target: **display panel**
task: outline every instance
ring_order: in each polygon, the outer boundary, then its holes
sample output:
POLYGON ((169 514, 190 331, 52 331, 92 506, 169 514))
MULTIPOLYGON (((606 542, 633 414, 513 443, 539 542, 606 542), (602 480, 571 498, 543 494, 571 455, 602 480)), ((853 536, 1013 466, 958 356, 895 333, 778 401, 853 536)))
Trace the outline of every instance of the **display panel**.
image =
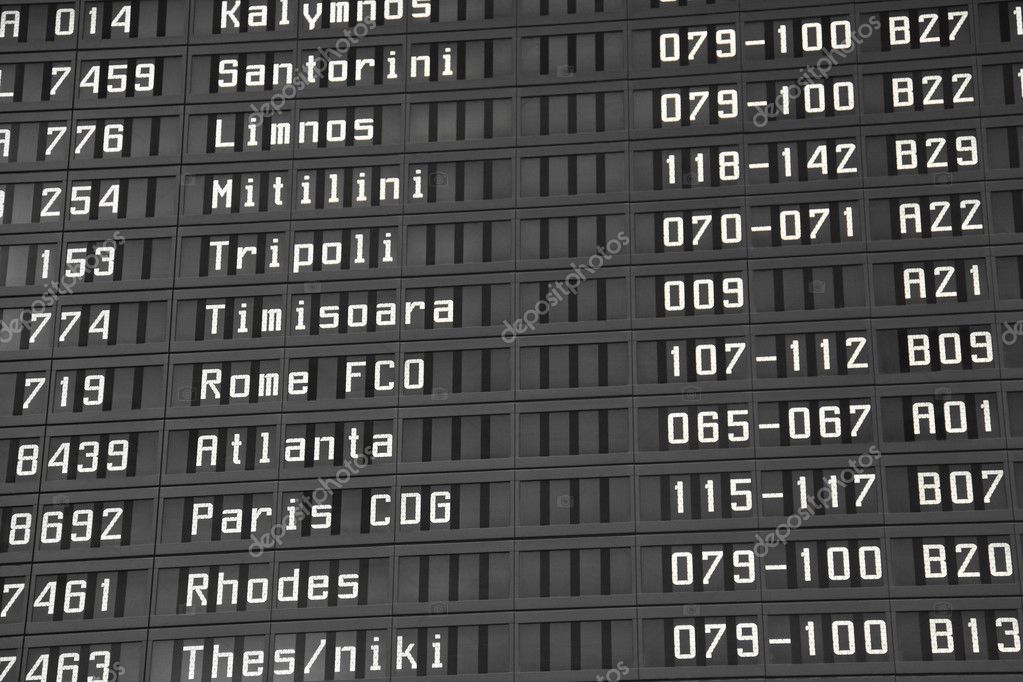
POLYGON ((0 682, 130 681, 523 680, 1015 679, 1023 673, 1021 553, 1023 359, 1023 4, 1018 0, 782 0, 193 0, 0 1, 0 682))

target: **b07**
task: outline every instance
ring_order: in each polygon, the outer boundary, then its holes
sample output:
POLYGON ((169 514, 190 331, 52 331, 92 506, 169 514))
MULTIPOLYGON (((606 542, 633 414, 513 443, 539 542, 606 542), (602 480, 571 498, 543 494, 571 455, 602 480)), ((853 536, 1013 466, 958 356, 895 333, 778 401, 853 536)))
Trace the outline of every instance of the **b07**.
POLYGON ((985 506, 992 504, 1006 474, 1002 468, 985 468, 977 472, 972 467, 950 469, 945 476, 938 471, 918 471, 916 477, 917 496, 920 507, 941 507, 946 501, 954 507, 973 508, 981 501, 985 506))

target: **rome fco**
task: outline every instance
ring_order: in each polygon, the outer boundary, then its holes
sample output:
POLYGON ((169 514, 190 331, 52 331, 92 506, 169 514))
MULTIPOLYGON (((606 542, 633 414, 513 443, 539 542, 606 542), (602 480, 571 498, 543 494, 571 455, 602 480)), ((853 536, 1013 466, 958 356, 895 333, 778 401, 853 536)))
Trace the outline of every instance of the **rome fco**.
MULTIPOLYGON (((284 394, 290 398, 302 398, 310 394, 310 373, 302 370, 289 371, 285 374, 279 371, 227 374, 221 369, 204 367, 200 370, 199 401, 219 401, 226 397, 233 400, 249 399, 253 397, 274 399, 284 394)), ((422 358, 407 358, 401 363, 396 359, 376 359, 370 363, 364 360, 348 359, 344 360, 344 388, 346 396, 354 391, 357 383, 371 384, 376 395, 390 394, 400 389, 410 391, 423 389, 427 378, 426 360, 422 358)))

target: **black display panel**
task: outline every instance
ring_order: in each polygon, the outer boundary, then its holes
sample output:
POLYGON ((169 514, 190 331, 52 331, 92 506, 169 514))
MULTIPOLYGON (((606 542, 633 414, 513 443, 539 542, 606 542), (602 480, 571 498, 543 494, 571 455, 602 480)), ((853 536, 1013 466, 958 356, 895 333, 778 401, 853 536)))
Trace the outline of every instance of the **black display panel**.
POLYGON ((1023 5, 1014 0, 25 0, 0 3, 0 682, 436 680, 1011 680, 1023 675, 1023 5))

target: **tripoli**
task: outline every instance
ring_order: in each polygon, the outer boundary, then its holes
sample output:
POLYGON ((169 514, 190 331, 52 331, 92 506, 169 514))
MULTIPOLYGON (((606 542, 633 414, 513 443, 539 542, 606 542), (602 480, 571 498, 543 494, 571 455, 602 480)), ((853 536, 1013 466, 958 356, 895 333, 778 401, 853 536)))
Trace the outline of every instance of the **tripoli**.
POLYGON ((207 607, 211 602, 216 606, 237 606, 243 598, 245 604, 251 606, 267 603, 273 597, 279 603, 297 603, 302 599, 312 602, 326 602, 333 596, 340 600, 355 600, 359 594, 359 573, 345 573, 334 576, 326 574, 305 574, 297 567, 288 575, 278 575, 271 585, 271 578, 248 577, 243 580, 228 577, 224 570, 218 570, 214 578, 207 570, 189 569, 185 583, 185 607, 207 607))
POLYGON ((215 234, 204 238, 211 257, 210 269, 213 274, 230 274, 232 267, 240 273, 261 263, 267 272, 276 271, 287 265, 292 273, 364 265, 376 267, 395 263, 395 237, 398 227, 386 228, 348 228, 344 230, 319 230, 312 233, 313 238, 305 238, 297 234, 291 249, 291 258, 287 264, 281 261, 281 238, 275 235, 267 241, 252 237, 253 244, 237 244, 237 238, 215 234))

